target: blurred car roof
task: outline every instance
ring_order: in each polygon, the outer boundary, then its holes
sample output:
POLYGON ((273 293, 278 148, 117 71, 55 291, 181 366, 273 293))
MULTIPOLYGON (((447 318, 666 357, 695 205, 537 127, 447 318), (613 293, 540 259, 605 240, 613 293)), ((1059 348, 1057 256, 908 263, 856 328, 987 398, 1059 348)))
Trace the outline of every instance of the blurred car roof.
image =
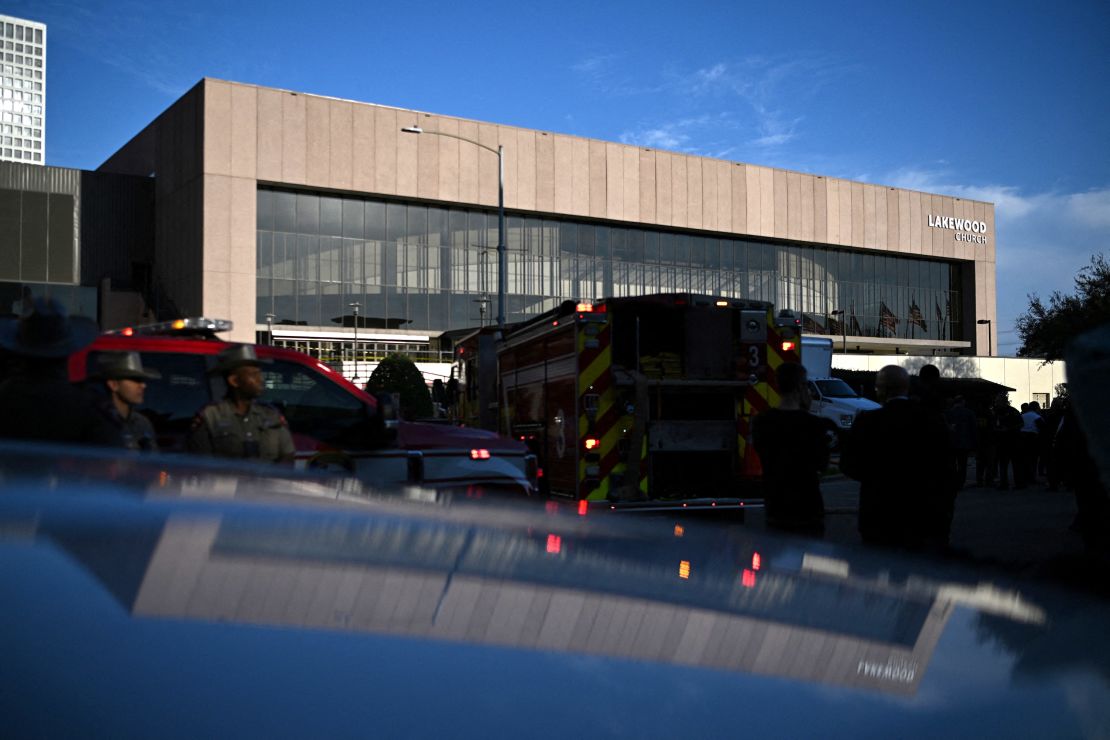
POLYGON ((1066 592, 1021 587, 935 563, 691 521, 613 517, 575 508, 447 505, 441 494, 413 489, 374 492, 349 478, 298 475, 250 465, 165 457, 121 457, 115 452, 5 444, 0 451, 0 710, 12 735, 275 735, 624 736, 819 735, 823 737, 972 735, 1091 736, 1110 730, 1106 604, 1066 592))

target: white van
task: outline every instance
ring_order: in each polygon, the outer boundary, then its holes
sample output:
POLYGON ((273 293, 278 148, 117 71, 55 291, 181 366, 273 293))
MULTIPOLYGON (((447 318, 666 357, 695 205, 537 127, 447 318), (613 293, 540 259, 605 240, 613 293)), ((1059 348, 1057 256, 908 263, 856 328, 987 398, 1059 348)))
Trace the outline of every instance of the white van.
POLYGON ((801 361, 806 368, 812 400, 811 413, 829 419, 842 431, 850 428, 856 416, 862 411, 880 408, 878 403, 862 397, 842 380, 832 376, 831 371, 833 348, 833 339, 822 336, 802 336, 801 361))

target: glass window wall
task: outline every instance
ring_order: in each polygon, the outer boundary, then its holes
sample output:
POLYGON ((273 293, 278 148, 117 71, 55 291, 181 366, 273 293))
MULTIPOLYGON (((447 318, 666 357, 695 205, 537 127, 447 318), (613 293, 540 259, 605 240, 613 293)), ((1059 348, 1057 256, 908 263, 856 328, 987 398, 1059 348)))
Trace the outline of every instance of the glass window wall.
MULTIPOLYGON (((691 292, 768 301, 801 314, 808 332, 944 340, 961 339, 961 265, 951 262, 811 246, 513 215, 507 217, 507 321, 517 321, 543 313, 564 300, 583 300, 661 292, 691 292)), ((437 331, 489 324, 497 317, 497 213, 474 208, 454 208, 268 189, 258 190, 258 322, 273 312, 275 325, 351 326, 352 302, 360 303, 360 327, 437 331)))

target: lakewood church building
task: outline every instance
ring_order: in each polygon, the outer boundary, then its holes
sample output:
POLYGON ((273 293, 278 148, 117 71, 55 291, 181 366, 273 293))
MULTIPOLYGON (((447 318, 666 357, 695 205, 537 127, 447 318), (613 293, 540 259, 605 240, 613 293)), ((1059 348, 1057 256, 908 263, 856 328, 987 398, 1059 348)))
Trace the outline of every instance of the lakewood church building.
POLYGON ((498 146, 503 148, 507 254, 506 320, 512 322, 535 316, 564 301, 660 292, 686 292, 767 300, 803 315, 806 330, 834 335, 851 352, 934 354, 988 354, 988 324, 995 320, 995 230, 992 204, 670 152, 205 78, 101 166, 101 172, 154 178, 154 245, 132 261, 148 262, 154 282, 180 313, 233 319, 236 339, 250 341, 269 334, 275 341, 313 350, 358 342, 361 348, 419 350, 446 331, 493 323, 498 307, 498 146))

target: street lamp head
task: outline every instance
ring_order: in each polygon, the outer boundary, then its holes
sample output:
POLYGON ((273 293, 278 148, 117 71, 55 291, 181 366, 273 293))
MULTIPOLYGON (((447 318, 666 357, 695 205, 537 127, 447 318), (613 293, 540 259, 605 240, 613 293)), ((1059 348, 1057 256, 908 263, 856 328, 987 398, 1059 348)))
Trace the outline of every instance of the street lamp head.
POLYGON ((991 324, 991 320, 989 319, 978 319, 976 323, 980 325, 991 324))
POLYGON ((404 127, 400 130, 405 133, 418 134, 422 134, 423 132, 422 128, 414 125, 415 126, 404 127))

